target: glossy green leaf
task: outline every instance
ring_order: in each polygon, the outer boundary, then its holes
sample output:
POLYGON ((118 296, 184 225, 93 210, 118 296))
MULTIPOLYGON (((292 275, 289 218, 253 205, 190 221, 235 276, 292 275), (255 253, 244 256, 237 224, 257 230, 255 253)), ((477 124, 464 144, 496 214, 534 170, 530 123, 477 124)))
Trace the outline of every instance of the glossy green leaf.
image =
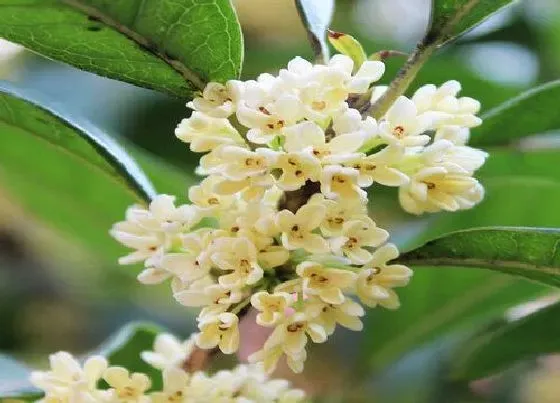
MULTIPOLYGON (((501 314, 507 308, 549 291, 548 287, 513 276, 487 270, 478 270, 470 268, 456 268, 448 270, 438 267, 416 269, 409 286, 397 290, 401 300, 401 307, 395 311, 376 309, 369 311, 365 319, 363 354, 364 365, 378 369, 384 368, 407 352, 452 332, 461 331, 501 314)), ((424 224, 427 229, 420 239, 426 240, 441 236, 447 232, 476 227, 496 225, 525 226, 551 226, 560 227, 560 215, 556 214, 558 204, 560 200, 560 184, 554 181, 532 177, 495 177, 483 180, 486 190, 485 200, 478 206, 467 211, 434 215, 426 217, 414 226, 424 224)), ((405 226, 410 231, 415 227, 409 223, 405 226)))
POLYGON ((31 384, 29 380, 30 373, 29 369, 16 361, 4 355, 0 355, 0 400, 9 398, 33 401, 39 398, 43 394, 31 384))
POLYGON ((555 105, 560 97, 560 79, 535 88, 524 93, 487 112, 483 116, 484 124, 474 130, 470 143, 474 146, 490 146, 507 144, 524 137, 560 128, 560 116, 555 105))
POLYGON ((489 330, 475 335, 462 344, 457 350, 453 362, 452 377, 462 379, 476 379, 491 375, 509 367, 520 360, 534 357, 541 355, 560 352, 560 303, 557 303, 515 321, 504 324, 496 329, 489 330))
POLYGON ((560 287, 560 251, 558 247, 560 243, 560 229, 547 228, 515 227, 488 227, 455 232, 429 242, 418 248, 402 255, 398 260, 413 267, 427 267, 441 266, 449 268, 460 267, 485 268, 522 277, 556 287, 560 287))
POLYGON ((193 89, 200 89, 209 80, 222 81, 237 77, 240 72, 243 55, 243 41, 237 18, 229 0, 209 0, 205 1, 187 0, 123 0, 119 1, 91 0, 0 0, 0 36, 46 56, 101 75, 182 97, 191 97, 193 89))
MULTIPOLYGON (((129 205, 147 200, 155 192, 137 164, 120 148, 111 147, 104 155, 98 152, 101 146, 111 140, 90 124, 76 116, 66 116, 63 110, 39 94, 20 88, 11 87, 10 91, 23 99, 6 94, 0 95, 0 186, 3 193, 20 205, 35 218, 51 227, 81 250, 94 252, 99 260, 113 262, 126 251, 107 234, 112 224, 123 219, 125 210, 129 205), (58 116, 35 105, 37 103, 56 109, 58 116), (104 139, 100 144, 93 143, 93 139, 104 139), (140 183, 131 190, 130 183, 140 183)), ((161 161, 155 160, 147 153, 127 146, 141 163, 148 175, 157 184, 159 193, 175 194, 184 202, 188 183, 192 183, 192 175, 179 173, 176 169, 161 161)))
POLYGON ((161 327, 148 323, 130 323, 108 338, 93 354, 99 354, 105 356, 111 365, 124 367, 133 372, 140 372, 148 375, 152 380, 152 389, 160 389, 162 385, 161 372, 148 364, 141 359, 141 352, 153 350, 154 341, 157 335, 163 331, 161 327))
POLYGON ((431 22, 427 37, 432 40, 440 43, 444 43, 468 31, 478 25, 495 12, 507 5, 513 2, 513 0, 432 0, 431 22))
POLYGON ((296 5, 300 16, 307 30, 309 40, 317 60, 325 62, 329 59, 329 51, 326 38, 326 34, 334 12, 335 3, 334 0, 296 0, 296 5))

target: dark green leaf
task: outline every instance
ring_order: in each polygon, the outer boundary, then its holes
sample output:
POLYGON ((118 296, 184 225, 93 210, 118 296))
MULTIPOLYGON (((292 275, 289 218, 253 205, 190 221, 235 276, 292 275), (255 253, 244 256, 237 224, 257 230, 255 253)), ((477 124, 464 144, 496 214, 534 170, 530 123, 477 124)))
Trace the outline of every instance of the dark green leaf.
POLYGON ((398 260, 414 267, 423 267, 430 266, 486 268, 522 277, 556 287, 560 287, 560 251, 558 247, 560 243, 560 229, 545 228, 503 227, 488 227, 455 232, 429 242, 423 246, 402 255, 398 260))
POLYGON ((152 380, 152 389, 159 389, 162 385, 161 372, 148 364, 141 359, 141 352, 145 351, 152 350, 155 338, 163 329, 157 325, 146 323, 130 323, 113 335, 92 354, 101 354, 106 357, 111 365, 124 367, 132 372, 139 372, 147 374, 152 380))
MULTIPOLYGON (((512 276, 487 270, 478 270, 457 268, 450 271, 435 267, 416 270, 409 286, 397 290, 401 300, 401 307, 395 311, 376 309, 368 312, 364 334, 363 359, 366 365, 379 369, 386 366, 407 352, 444 335, 465 329, 501 314, 507 308, 547 291, 547 287, 512 276)), ((409 233, 423 223, 427 228, 421 239, 430 239, 454 230, 493 225, 528 226, 560 226, 560 215, 556 214, 558 204, 560 200, 560 186, 557 182, 535 177, 519 178, 504 177, 484 180, 487 195, 480 205, 470 210, 427 217, 414 225, 402 223, 409 233)))
POLYGON ((428 37, 435 42, 444 43, 470 30, 501 8, 513 2, 513 0, 432 0, 432 7, 431 20, 428 37))
POLYGON ((483 125, 473 130, 471 142, 472 146, 489 146, 506 144, 526 136, 542 133, 551 130, 560 128, 560 114, 557 109, 557 102, 560 97, 560 79, 543 85, 528 91, 483 114, 483 125))
POLYGON ((25 400, 36 400, 43 394, 31 384, 29 380, 30 373, 29 369, 12 359, 0 354, 0 400, 9 398, 25 400))
MULTIPOLYGON (((146 200, 153 192, 139 167, 129 159, 123 166, 113 162, 113 155, 122 161, 123 150, 119 148, 119 152, 106 155, 99 154, 96 147, 85 133, 100 135, 99 130, 75 116, 69 117, 56 107, 62 119, 35 105, 37 103, 54 108, 54 104, 44 97, 24 89, 11 87, 10 91, 31 102, 24 101, 7 94, 0 95, 0 184, 2 192, 19 204, 34 217, 47 224, 70 241, 80 250, 94 252, 98 261, 115 262, 117 257, 123 254, 124 249, 108 236, 108 230, 114 222, 122 220, 126 208, 133 203, 146 200), (129 185, 132 181, 140 183, 132 192, 129 185), (84 132, 72 128, 68 122, 84 130, 84 132)), ((147 153, 127 146, 138 159, 150 178, 158 185, 158 192, 176 194, 184 201, 188 183, 194 177, 186 173, 182 176, 177 169, 151 157, 147 153)))
POLYGON ((328 45, 326 39, 326 33, 330 23, 334 10, 334 0, 296 0, 296 5, 301 18, 308 32, 308 37, 316 57, 318 61, 326 62, 329 57, 328 45))
POLYGON ((243 55, 243 41, 237 18, 229 0, 209 0, 205 1, 187 0, 123 0, 119 1, 91 0, 0 0, 0 36, 23 45, 43 55, 101 75, 182 97, 191 97, 193 89, 202 88, 205 82, 212 80, 222 81, 237 77, 240 72, 243 55))
POLYGON ((539 355, 560 352, 560 303, 556 303, 518 320, 503 325, 495 329, 480 333, 469 339, 457 350, 452 373, 453 377, 464 379, 475 379, 484 377, 505 369, 520 360, 534 357, 539 355))

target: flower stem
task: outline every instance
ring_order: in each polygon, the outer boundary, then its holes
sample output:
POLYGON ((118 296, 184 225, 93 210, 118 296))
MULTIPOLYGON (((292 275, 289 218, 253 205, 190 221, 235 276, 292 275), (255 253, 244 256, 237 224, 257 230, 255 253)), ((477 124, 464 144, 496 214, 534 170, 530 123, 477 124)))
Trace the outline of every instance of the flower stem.
POLYGON ((386 92, 370 107, 367 113, 378 120, 383 117, 399 96, 403 95, 415 78, 417 74, 429 58, 437 48, 438 43, 433 41, 429 42, 425 39, 418 44, 414 52, 411 54, 406 62, 390 85, 386 92))

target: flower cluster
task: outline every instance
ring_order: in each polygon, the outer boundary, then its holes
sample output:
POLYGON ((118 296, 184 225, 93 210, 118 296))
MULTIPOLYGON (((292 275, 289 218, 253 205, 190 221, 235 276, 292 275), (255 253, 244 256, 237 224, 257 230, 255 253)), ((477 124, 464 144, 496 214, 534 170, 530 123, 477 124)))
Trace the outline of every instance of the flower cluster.
POLYGON ((182 343, 170 334, 161 334, 156 337, 153 351, 142 352, 142 358, 155 368, 162 371, 163 389, 158 391, 151 391, 152 381, 145 373, 130 373, 125 367, 111 366, 103 356, 92 356, 82 365, 68 352, 59 352, 50 356, 50 371, 34 371, 31 376, 32 383, 45 392, 45 397, 39 402, 124 403, 210 403, 214 402, 225 403, 295 403, 302 402, 304 398, 303 391, 290 388, 289 382, 282 380, 269 380, 261 367, 257 365, 240 365, 232 370, 222 370, 210 376, 203 372, 188 373, 181 368, 182 363, 188 358, 194 343, 191 339, 182 343), (103 389, 98 386, 102 379, 109 387, 103 389))
POLYGON ((366 188, 375 184, 398 187, 401 206, 412 214, 470 208, 483 198, 483 188, 472 175, 485 161, 486 153, 466 146, 470 128, 482 123, 476 115, 480 103, 470 98, 457 98, 461 86, 453 80, 438 87, 429 84, 419 89, 412 98, 399 97, 381 120, 363 116, 356 103, 363 99, 372 104, 387 88, 373 85, 384 73, 384 63, 370 60, 356 67, 348 56, 336 55, 325 65, 314 65, 298 57, 277 75, 263 74, 256 80, 209 84, 200 96, 188 104, 194 112, 176 128, 176 136, 190 146, 191 151, 203 153, 197 173, 205 176, 200 185, 189 188, 190 205, 175 206, 173 196, 158 195, 147 208, 134 206, 127 211, 126 221, 115 224, 111 232, 114 238, 135 251, 119 260, 123 264, 142 262, 146 265, 138 280, 151 285, 170 278, 174 297, 185 306, 202 308, 198 320, 197 346, 207 349, 217 347, 224 353, 233 353, 239 348, 239 314, 250 306, 259 311, 257 324, 274 329, 262 349, 250 357, 251 362, 263 361, 267 371, 272 371, 283 354, 293 371, 302 371, 308 338, 319 344, 334 332, 337 324, 353 330, 362 329, 363 306, 397 308, 400 302, 393 288, 406 286, 413 272, 403 265, 391 263, 400 254, 395 246, 387 242, 389 234, 368 217, 366 188))

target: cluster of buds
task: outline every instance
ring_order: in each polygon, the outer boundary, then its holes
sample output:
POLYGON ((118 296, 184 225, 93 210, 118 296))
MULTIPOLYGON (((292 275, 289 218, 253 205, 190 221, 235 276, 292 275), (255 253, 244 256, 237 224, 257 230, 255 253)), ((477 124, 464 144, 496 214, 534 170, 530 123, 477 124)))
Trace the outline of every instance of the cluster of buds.
POLYGON ((142 359, 160 371, 164 387, 159 391, 151 391, 152 381, 145 373, 131 373, 125 368, 118 366, 110 366, 105 358, 97 355, 89 357, 82 365, 68 352, 58 352, 50 356, 50 371, 34 371, 31 376, 32 383, 46 393, 41 402, 120 403, 235 403, 267 402, 274 403, 295 403, 302 402, 305 396, 303 391, 290 388, 289 382, 284 380, 270 380, 260 365, 240 365, 232 370, 223 370, 211 375, 201 372, 188 373, 180 367, 184 360, 189 358, 194 346, 193 340, 179 341, 171 334, 161 334, 156 337, 153 351, 146 351, 141 354, 142 359), (102 379, 108 387, 98 388, 102 379))
POLYGON ((399 187, 399 199, 404 210, 413 214, 470 208, 483 198, 483 188, 472 175, 484 162, 486 153, 466 146, 470 128, 482 123, 476 115, 481 105, 471 98, 457 98, 461 85, 453 80, 438 87, 429 84, 419 89, 411 99, 400 96, 381 120, 363 116, 363 104, 374 103, 388 88, 372 85, 384 75, 384 63, 370 60, 357 67, 349 57, 338 54, 325 65, 314 65, 298 57, 277 75, 263 74, 256 80, 209 84, 201 95, 188 104, 193 114, 178 125, 175 134, 195 152, 203 153, 197 172, 205 177, 199 185, 189 188, 190 205, 175 206, 173 196, 159 195, 148 207, 134 206, 127 210, 126 221, 115 224, 111 232, 114 238, 135 251, 119 260, 123 264, 143 262, 146 268, 138 277, 143 284, 155 284, 170 279, 174 298, 187 307, 199 307, 197 345, 206 349, 218 347, 223 353, 235 353, 239 346, 239 315, 251 306, 258 311, 257 324, 272 329, 263 347, 249 358, 251 362, 263 362, 267 371, 272 371, 283 354, 292 370, 301 372, 305 360, 308 337, 315 343, 325 342, 338 325, 354 330, 362 329, 363 306, 396 309, 400 302, 393 288, 405 286, 413 273, 408 267, 390 262, 400 254, 394 244, 387 243, 389 235, 368 216, 368 187, 375 185, 399 187))

